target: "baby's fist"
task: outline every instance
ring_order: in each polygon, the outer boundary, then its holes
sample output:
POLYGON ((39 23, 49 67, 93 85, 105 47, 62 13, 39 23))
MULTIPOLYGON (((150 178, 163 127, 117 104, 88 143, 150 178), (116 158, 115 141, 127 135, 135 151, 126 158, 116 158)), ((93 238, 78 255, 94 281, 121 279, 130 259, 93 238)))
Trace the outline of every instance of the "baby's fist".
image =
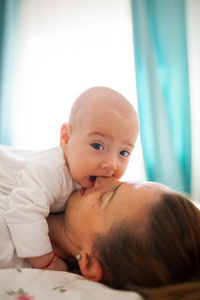
POLYGON ((69 271, 69 269, 67 265, 62 259, 58 258, 57 257, 56 255, 54 258, 54 262, 53 260, 52 263, 46 268, 45 268, 46 270, 61 271, 69 271))

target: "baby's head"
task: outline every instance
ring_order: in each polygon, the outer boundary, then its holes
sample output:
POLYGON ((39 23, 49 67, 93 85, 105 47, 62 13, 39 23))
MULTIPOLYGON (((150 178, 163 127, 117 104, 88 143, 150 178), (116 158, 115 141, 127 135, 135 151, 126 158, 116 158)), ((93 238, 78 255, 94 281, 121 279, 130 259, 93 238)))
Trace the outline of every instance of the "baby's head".
POLYGON ((81 185, 85 188, 93 186, 96 176, 103 176, 108 177, 112 176, 118 179, 122 177, 127 167, 129 159, 134 147, 139 131, 139 121, 136 111, 127 99, 119 93, 109 88, 103 87, 94 87, 85 91, 77 98, 72 107, 70 115, 69 122, 62 125, 60 137, 60 144, 63 149, 72 177, 81 185))

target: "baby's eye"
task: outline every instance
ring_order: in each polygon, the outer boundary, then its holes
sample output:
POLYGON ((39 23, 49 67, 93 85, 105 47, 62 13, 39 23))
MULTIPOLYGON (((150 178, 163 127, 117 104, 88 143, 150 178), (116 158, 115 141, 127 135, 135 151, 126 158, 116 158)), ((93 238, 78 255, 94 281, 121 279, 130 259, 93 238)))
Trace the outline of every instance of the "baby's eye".
POLYGON ((104 148, 101 144, 97 143, 93 143, 92 146, 94 149, 99 150, 103 150, 104 148))
POLYGON ((120 152, 120 155, 125 157, 131 154, 127 151, 123 150, 120 152))

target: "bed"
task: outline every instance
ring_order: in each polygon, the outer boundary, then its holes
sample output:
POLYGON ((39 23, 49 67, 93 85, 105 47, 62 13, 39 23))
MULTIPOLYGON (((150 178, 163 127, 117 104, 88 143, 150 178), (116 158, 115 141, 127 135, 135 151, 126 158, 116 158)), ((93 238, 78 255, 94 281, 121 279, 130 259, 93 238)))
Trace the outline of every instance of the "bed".
POLYGON ((52 271, 33 269, 2 269, 0 272, 0 300, 56 300, 95 300, 106 299, 123 300, 141 300, 143 299, 138 293, 127 291, 114 290, 102 284, 89 281, 81 276, 80 275, 64 272, 52 271))

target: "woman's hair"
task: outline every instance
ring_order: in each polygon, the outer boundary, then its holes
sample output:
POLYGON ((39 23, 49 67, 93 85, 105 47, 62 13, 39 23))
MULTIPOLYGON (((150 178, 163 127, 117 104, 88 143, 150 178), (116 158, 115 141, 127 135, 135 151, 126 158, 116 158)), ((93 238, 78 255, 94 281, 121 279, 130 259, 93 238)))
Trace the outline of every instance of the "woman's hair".
POLYGON ((196 282, 200 280, 200 212, 191 201, 184 196, 171 190, 170 192, 162 192, 160 199, 149 207, 146 219, 131 222, 125 221, 119 225, 114 224, 107 234, 97 236, 94 245, 94 254, 99 261, 103 269, 104 276, 102 281, 114 288, 137 291, 141 293, 146 299, 178 299, 171 295, 177 295, 177 292, 180 297, 183 290, 185 295, 186 291, 198 292, 198 298, 193 297, 183 299, 200 299, 200 282, 196 282), (184 282, 184 290, 182 284, 184 282))

